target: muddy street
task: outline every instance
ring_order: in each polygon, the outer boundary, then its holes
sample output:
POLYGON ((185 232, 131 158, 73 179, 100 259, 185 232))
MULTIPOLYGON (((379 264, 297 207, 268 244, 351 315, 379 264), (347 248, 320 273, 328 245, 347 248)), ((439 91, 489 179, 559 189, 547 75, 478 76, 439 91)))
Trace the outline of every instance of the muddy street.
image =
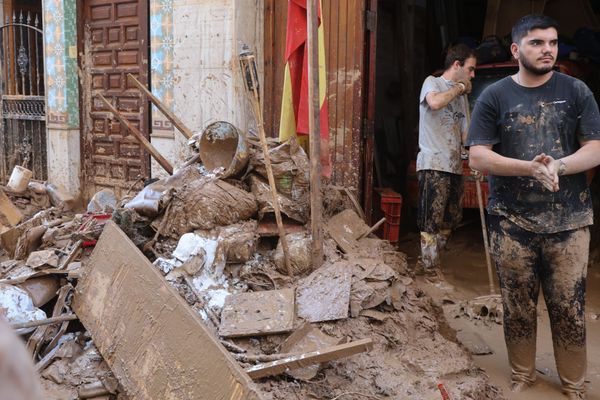
MULTIPOLYGON (((437 287, 419 277, 417 281, 422 289, 443 305, 444 312, 450 326, 456 330, 459 340, 462 338, 464 344, 474 336, 484 341, 493 354, 473 355, 474 362, 490 376, 490 383, 500 387, 506 399, 523 400, 531 400, 543 398, 549 400, 557 400, 565 398, 561 390, 554 359, 549 321, 545 304, 541 292, 538 307, 538 323, 536 365, 538 373, 537 381, 532 388, 521 393, 513 393, 509 390, 510 372, 502 328, 501 324, 469 318, 457 312, 460 303, 490 294, 483 241, 478 216, 470 213, 465 213, 465 222, 452 236, 442 257, 443 272, 451 288, 437 287)), ((597 262, 589 266, 588 272, 586 313, 588 360, 588 367, 586 380, 588 399, 600 399, 600 322, 597 317, 600 312, 600 294, 597 289, 600 283, 600 266, 597 262)), ((399 245, 401 251, 407 253, 409 265, 415 265, 419 252, 419 233, 405 232, 401 237, 399 245)), ((495 293, 499 293, 497 277, 494 270, 495 293)))

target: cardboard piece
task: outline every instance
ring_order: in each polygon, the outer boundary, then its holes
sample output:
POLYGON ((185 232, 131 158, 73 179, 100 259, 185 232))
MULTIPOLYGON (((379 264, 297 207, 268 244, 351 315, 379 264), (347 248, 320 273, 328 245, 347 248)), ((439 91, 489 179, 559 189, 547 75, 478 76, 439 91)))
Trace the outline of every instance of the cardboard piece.
POLYGON ((1 189, 0 192, 0 224, 8 227, 17 225, 24 218, 20 211, 11 201, 1 189))
POLYGON ((296 298, 298 315, 308 321, 313 322, 319 322, 347 318, 350 300, 351 278, 352 273, 347 263, 342 261, 319 268, 306 278, 302 279, 299 283, 296 292, 296 298))
POLYGON ((293 329, 294 317, 294 293, 293 289, 241 293, 227 296, 221 316, 221 322, 218 334, 223 337, 238 337, 256 335, 261 335, 288 332, 293 329))
POLYGON ((373 345, 372 339, 363 339, 352 342, 314 351, 307 353, 292 356, 279 360, 250 367, 246 371, 250 377, 254 379, 280 374, 294 369, 303 368, 316 363, 320 363, 345 357, 370 350, 373 345))
POLYGON ((369 227, 353 210, 347 209, 332 217, 327 223, 326 228, 329 234, 338 245, 343 252, 348 253, 356 252, 361 248, 356 238, 369 231, 369 227))
POLYGON ((131 399, 200 399, 257 400, 261 398, 249 378, 226 350, 207 329, 200 318, 165 280, 158 271, 117 226, 111 220, 106 225, 77 286, 73 304, 73 308, 83 324, 91 334, 94 342, 131 399))

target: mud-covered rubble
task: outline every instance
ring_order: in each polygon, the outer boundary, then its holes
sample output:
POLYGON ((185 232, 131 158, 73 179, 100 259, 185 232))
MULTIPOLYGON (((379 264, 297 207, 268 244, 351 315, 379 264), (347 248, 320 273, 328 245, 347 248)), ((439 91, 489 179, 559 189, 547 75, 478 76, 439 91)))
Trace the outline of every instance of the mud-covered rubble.
MULTIPOLYGON (((438 384, 442 382, 454 399, 502 399, 481 370, 476 368, 466 350, 446 324, 440 308, 414 284, 404 255, 386 242, 371 236, 359 239, 369 228, 356 213, 355 201, 344 189, 328 187, 323 194, 326 220, 323 266, 314 269, 310 257, 311 238, 308 231, 287 234, 293 276, 289 276, 280 242, 271 236, 259 236, 261 222, 274 211, 262 162, 250 146, 248 167, 235 176, 222 176, 228 165, 209 171, 196 163, 182 168, 172 176, 150 184, 137 194, 118 200, 111 191, 98 192, 83 215, 65 211, 68 201, 54 199, 46 192, 48 203, 32 195, 26 203, 7 191, 8 199, 23 212, 23 221, 7 227, 1 236, 4 255, 0 268, 2 283, 0 297, 9 292, 7 287, 16 288, 33 301, 27 312, 42 312, 37 317, 18 309, 19 318, 4 311, 11 324, 72 314, 71 301, 82 273, 88 273, 88 260, 108 218, 112 220, 197 315, 243 370, 254 371, 271 362, 281 362, 290 357, 361 343, 360 349, 339 352, 317 362, 291 363, 286 373, 254 380, 262 399, 314 398, 441 399, 438 384), (46 290, 41 294, 26 285, 28 280, 43 279, 46 290), (48 206, 37 214, 29 210, 35 203, 48 206)), ((75 320, 35 327, 22 334, 37 365, 49 398, 127 398, 125 391, 132 383, 123 384, 109 369, 114 357, 107 357, 107 364, 93 342, 94 333, 75 320)), ((302 149, 293 141, 270 148, 281 206, 287 224, 308 222, 308 161, 302 149)), ((87 281, 87 290, 94 285, 87 281)))

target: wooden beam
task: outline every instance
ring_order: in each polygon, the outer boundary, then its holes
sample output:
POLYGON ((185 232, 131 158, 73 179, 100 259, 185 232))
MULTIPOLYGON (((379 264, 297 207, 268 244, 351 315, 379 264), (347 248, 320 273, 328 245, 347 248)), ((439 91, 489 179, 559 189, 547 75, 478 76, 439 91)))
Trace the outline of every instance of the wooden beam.
POLYGON ((250 93, 249 99, 252 105, 257 125, 257 129, 259 134, 260 143, 263 153, 267 175, 272 197, 272 204, 274 211, 285 262, 287 272, 289 276, 293 276, 286 234, 282 219, 276 186, 269 154, 259 93, 259 83, 257 73, 256 62, 254 53, 248 50, 244 50, 239 57, 241 71, 245 87, 250 93))
POLYGON ((127 74, 128 78, 131 79, 138 89, 140 89, 151 101, 165 116, 188 140, 193 136, 193 132, 170 110, 155 96, 140 82, 131 74, 127 74))
POLYGON ((11 328, 15 330, 26 328, 37 327, 39 326, 55 324, 78 319, 74 313, 65 315, 43 319, 44 320, 39 320, 31 321, 23 323, 15 323, 10 325, 11 328))
POLYGON ((307 8, 307 35, 308 57, 308 85, 309 117, 310 157, 310 205, 311 209, 312 259, 312 265, 313 269, 319 268, 323 262, 323 233, 321 187, 321 162, 320 164, 321 151, 319 85, 318 34, 318 0, 308 0, 306 4, 307 8))
POLYGON ((366 351, 370 350, 373 345, 372 339, 368 338, 324 349, 292 356, 279 360, 259 365, 246 369, 247 374, 253 379, 280 374, 286 371, 306 367, 315 364, 332 360, 349 356, 366 351))
POLYGON ((100 94, 95 95, 99 98, 116 117, 122 125, 130 131, 133 135, 140 143, 156 160, 171 176, 173 173, 173 167, 144 136, 141 132, 119 113, 115 107, 103 96, 100 94))

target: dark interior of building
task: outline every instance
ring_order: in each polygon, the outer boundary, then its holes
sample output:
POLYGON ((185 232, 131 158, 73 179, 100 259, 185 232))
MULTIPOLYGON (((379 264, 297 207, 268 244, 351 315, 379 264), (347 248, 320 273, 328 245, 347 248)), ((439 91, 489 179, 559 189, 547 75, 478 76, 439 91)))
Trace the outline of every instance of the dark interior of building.
MULTIPOLYGON (((510 70, 498 68, 484 70, 480 64, 509 63, 510 30, 514 22, 521 16, 541 11, 557 20, 560 26, 559 61, 569 73, 585 81, 600 100, 600 37, 598 33, 600 1, 578 1, 557 0, 543 1, 415 0, 400 1, 392 0, 380 0, 377 6, 376 90, 375 121, 376 143, 374 170, 375 187, 388 187, 402 194, 404 200, 402 224, 402 230, 415 230, 414 216, 416 181, 413 164, 418 150, 418 98, 422 83, 426 76, 440 72, 443 64, 444 52, 448 45, 460 42, 479 49, 493 43, 499 44, 506 51, 492 59, 479 60, 479 68, 474 82, 489 79, 490 71, 500 77, 508 75, 510 70)), ((600 221, 600 178, 597 173, 591 184, 595 200, 596 221, 600 221)), ((600 236, 597 227, 592 237, 592 244, 600 236)), ((474 103, 476 83, 469 102, 474 103)))

